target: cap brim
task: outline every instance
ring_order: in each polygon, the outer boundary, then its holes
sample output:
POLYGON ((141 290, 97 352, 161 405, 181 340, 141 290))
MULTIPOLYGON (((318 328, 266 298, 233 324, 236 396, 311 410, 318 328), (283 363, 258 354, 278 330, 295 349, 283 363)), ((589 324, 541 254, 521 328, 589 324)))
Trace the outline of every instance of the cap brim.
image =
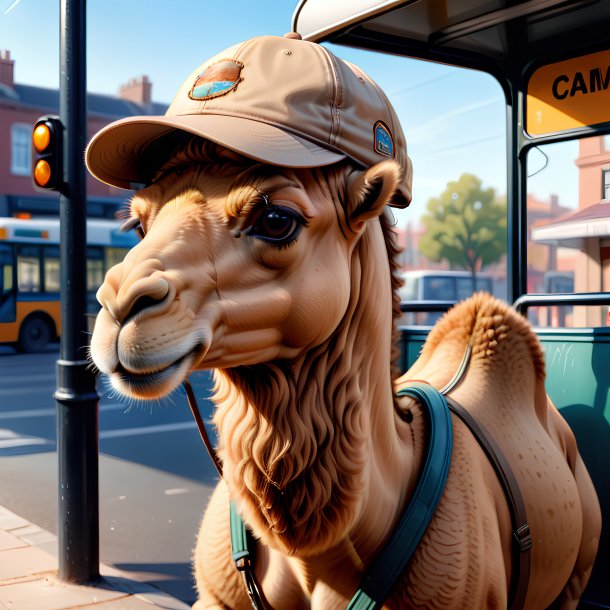
POLYGON ((130 190, 137 184, 148 184, 172 151, 171 142, 164 137, 188 133, 202 137, 257 161, 285 167, 319 167, 332 164, 346 158, 344 154, 329 149, 272 125, 251 119, 232 116, 207 114, 203 115, 159 116, 155 117, 147 116, 130 117, 110 124, 97 133, 88 145, 85 156, 87 167, 93 176, 105 183, 130 190))

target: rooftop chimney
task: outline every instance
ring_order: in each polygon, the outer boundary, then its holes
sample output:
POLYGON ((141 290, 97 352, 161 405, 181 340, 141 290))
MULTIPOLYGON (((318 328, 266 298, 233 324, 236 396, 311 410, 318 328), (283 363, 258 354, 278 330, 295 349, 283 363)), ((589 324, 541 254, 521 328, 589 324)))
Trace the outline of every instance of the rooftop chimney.
POLYGON ((129 79, 128 83, 120 86, 119 95, 121 98, 138 104, 144 106, 150 106, 152 102, 152 84, 147 76, 145 75, 138 78, 129 79))
POLYGON ((11 88, 15 87, 14 86, 14 60, 11 59, 10 55, 10 51, 6 50, 0 50, 0 84, 5 85, 11 88))

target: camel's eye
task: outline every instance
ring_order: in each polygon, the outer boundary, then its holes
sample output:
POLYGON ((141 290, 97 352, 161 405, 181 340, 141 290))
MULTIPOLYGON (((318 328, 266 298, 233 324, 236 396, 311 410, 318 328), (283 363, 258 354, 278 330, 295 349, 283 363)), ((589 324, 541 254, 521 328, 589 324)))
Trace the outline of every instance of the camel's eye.
POLYGON ((253 219, 251 225, 245 232, 245 234, 279 246, 285 246, 296 239, 306 221, 299 213, 292 209, 286 207, 274 205, 270 205, 258 210, 253 219))
POLYGON ((140 239, 144 239, 145 233, 139 218, 131 218, 121 225, 120 230, 122 232, 127 232, 133 229, 136 232, 140 239))

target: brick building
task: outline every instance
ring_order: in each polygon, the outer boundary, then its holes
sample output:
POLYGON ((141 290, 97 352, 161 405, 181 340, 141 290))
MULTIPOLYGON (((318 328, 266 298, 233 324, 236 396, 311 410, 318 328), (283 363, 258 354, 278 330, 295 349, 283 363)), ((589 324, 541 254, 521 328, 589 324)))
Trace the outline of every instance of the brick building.
MULTIPOLYGON (((574 288, 576 292, 606 292, 610 290, 610 136, 594 136, 579 140, 578 156, 575 162, 578 169, 578 209, 562 216, 549 223, 533 229, 532 238, 539 243, 571 249, 574 253, 574 288)), ((576 308, 574 317, 575 325, 594 326, 602 325, 607 322, 606 308, 576 308)))
MULTIPOLYGON (((31 137, 33 125, 41 115, 59 115, 59 90, 14 83, 14 61, 9 51, 1 50, 0 55, 0 216, 58 216, 58 194, 35 191, 31 179, 31 137)), ((88 139, 102 127, 115 120, 128 116, 165 113, 167 106, 152 101, 152 84, 146 75, 132 80, 120 87, 118 96, 103 95, 90 93, 87 97, 88 113, 88 139)), ((112 218, 116 210, 128 197, 127 191, 102 184, 89 176, 87 182, 88 216, 112 218)))

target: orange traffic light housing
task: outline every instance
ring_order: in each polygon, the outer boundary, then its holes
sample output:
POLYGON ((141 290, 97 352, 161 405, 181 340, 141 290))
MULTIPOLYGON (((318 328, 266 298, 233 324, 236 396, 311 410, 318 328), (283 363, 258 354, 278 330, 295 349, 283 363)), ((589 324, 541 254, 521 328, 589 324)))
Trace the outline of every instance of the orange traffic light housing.
POLYGON ((64 183, 63 172, 63 125, 58 117, 52 116, 40 117, 34 126, 32 134, 33 155, 32 162, 32 178, 35 187, 42 190, 52 190, 61 191, 64 183))

